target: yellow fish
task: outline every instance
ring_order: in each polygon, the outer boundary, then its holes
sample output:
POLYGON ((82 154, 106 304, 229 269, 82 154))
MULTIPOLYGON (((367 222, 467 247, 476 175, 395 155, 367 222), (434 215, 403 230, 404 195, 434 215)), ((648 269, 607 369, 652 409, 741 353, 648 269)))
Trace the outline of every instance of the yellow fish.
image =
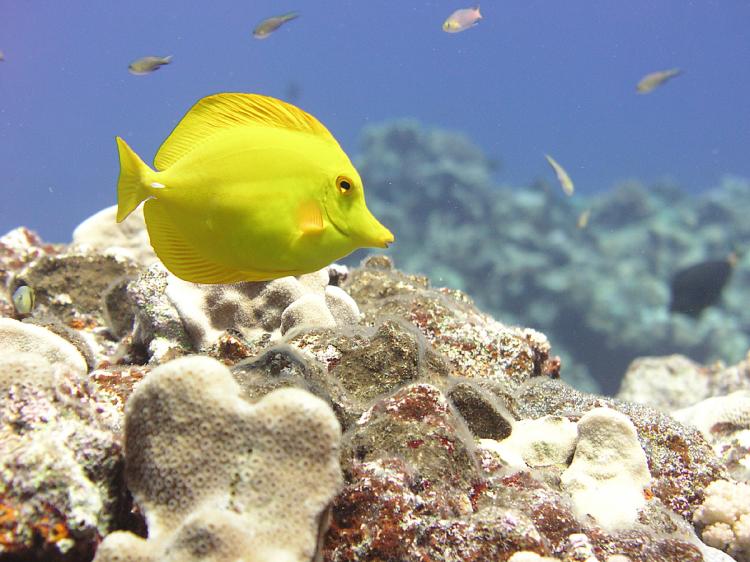
POLYGON ((117 137, 121 169, 118 186, 118 223, 125 219, 142 201, 150 240, 156 254, 172 273, 187 281, 202 283, 227 283, 266 280, 316 271, 361 247, 387 247, 394 239, 392 233, 375 219, 366 206, 362 179, 333 136, 318 120, 297 107, 274 98, 254 94, 226 93, 204 97, 187 113, 159 149, 154 161, 156 171, 149 168, 121 138, 117 137))
POLYGON ((300 15, 296 12, 291 12, 289 13, 268 18, 259 23, 253 30, 253 36, 257 39, 265 39, 284 24, 298 17, 300 15))
POLYGON ((12 300, 17 313, 20 315, 25 316, 31 314, 35 303, 35 294, 32 288, 26 285, 22 285, 16 289, 12 296, 12 300))
POLYGON ((591 209, 589 208, 581 212, 578 217, 576 225, 578 229, 585 229, 588 225, 590 220, 591 214, 591 209))
POLYGON ((638 83, 636 87, 637 92, 643 94, 649 93, 672 78, 681 74, 681 70, 675 67, 674 69, 664 70, 651 73, 644 76, 638 83))
POLYGON ((545 154, 545 157, 550 165, 553 169, 563 190, 567 196, 572 196, 574 192, 574 185, 570 177, 561 165, 549 155, 545 154))

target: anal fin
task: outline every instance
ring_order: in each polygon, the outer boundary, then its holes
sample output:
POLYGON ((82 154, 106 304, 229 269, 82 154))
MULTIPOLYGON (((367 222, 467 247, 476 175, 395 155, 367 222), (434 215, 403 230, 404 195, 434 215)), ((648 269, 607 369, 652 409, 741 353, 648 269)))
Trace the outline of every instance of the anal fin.
POLYGON ((210 284, 231 283, 247 280, 252 277, 241 271, 208 260, 202 256, 187 242, 174 226, 172 221, 165 211, 162 203, 155 199, 150 199, 145 204, 144 209, 145 219, 151 243, 157 255, 169 271, 178 277, 189 282, 210 284))

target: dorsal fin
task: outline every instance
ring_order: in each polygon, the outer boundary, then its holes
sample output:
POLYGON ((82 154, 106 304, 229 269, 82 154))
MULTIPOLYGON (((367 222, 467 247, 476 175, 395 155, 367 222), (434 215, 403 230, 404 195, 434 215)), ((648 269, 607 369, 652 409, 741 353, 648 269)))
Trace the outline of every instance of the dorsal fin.
POLYGON ((313 134, 339 146, 334 137, 316 118, 293 105, 271 97, 256 94, 234 93, 223 93, 205 97, 196 103, 182 119, 161 146, 155 158, 154 163, 157 170, 165 170, 207 138, 220 130, 233 127, 251 125, 289 129, 313 134))

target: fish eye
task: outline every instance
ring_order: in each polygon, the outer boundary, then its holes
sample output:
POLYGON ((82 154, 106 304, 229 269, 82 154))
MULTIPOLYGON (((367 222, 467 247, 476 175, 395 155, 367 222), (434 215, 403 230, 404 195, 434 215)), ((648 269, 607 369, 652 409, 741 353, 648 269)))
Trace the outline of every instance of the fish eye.
POLYGON ((346 194, 350 192, 352 187, 352 181, 348 178, 344 176, 339 176, 336 181, 336 185, 341 194, 346 194))

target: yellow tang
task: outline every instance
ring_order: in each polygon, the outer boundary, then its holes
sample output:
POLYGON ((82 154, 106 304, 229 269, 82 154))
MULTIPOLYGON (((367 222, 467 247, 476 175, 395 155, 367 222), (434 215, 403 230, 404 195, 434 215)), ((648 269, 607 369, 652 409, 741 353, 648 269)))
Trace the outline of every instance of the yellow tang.
POLYGON ((292 105, 270 97, 252 94, 228 93, 204 97, 184 117, 160 148, 154 160, 156 171, 149 168, 121 138, 117 138, 121 168, 119 180, 117 222, 121 222, 145 199, 145 219, 152 246, 160 259, 173 274, 187 281, 202 283, 227 283, 266 280, 316 271, 361 247, 387 247, 395 238, 366 208, 362 179, 333 136, 317 119, 292 105))

